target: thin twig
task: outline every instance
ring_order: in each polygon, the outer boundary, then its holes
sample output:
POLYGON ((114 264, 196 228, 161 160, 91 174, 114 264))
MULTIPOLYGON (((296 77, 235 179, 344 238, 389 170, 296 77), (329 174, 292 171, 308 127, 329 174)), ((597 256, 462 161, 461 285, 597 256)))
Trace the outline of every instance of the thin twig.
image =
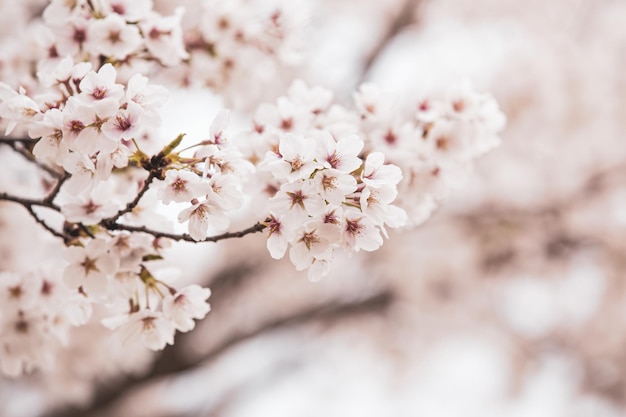
POLYGON ((0 139, 0 143, 8 144, 17 143, 36 144, 39 140, 40 139, 24 138, 13 138, 1 136, 0 139))
POLYGON ((54 236, 62 239, 66 244, 70 239, 62 233, 56 230, 50 226, 42 219, 37 215, 32 206, 24 206, 34 219, 38 223, 54 236))
POLYGON ((0 200, 9 201, 17 203, 27 207, 37 206, 44 207, 51 209, 55 211, 60 212, 60 208, 55 204, 51 202, 45 200, 38 200, 26 198, 19 197, 11 195, 5 192, 0 192, 0 200))
POLYGON ((44 202, 52 204, 55 198, 59 192, 61 187, 64 183, 70 176, 69 172, 62 175, 64 176, 59 177, 53 188, 48 195, 44 198, 44 202))
POLYGON ((31 142, 16 140, 11 140, 7 141, 0 141, 0 143, 10 146, 13 150, 27 160, 46 172, 54 178, 60 178, 63 174, 49 166, 36 159, 29 149, 28 149, 22 144, 31 142))
POLYGON ((218 235, 208 237, 202 240, 196 241, 188 234, 175 234, 157 231, 148 228, 144 226, 134 226, 108 222, 109 223, 101 223, 104 227, 110 230, 122 230, 132 232, 137 232, 146 233, 158 238, 166 238, 178 241, 184 241, 200 243, 201 242, 216 242, 222 240, 233 238, 240 238, 250 234, 256 233, 264 230, 266 226, 259 222, 248 228, 235 232, 229 232, 218 235))
POLYGON ((122 216, 127 213, 131 212, 138 204, 141 199, 148 190, 150 185, 154 179, 157 175, 154 171, 150 171, 149 175, 145 180, 143 185, 139 191, 138 190, 137 196, 122 209, 117 212, 114 216, 103 220, 104 224, 110 223, 114 223, 122 216))
POLYGON ((21 205, 26 208, 26 209, 36 222, 38 223, 54 236, 62 239, 66 243, 68 242, 69 238, 62 233, 49 226, 44 220, 40 218, 32 207, 36 206, 48 208, 56 211, 60 211, 59 207, 50 202, 42 200, 37 200, 17 197, 4 193, 0 193, 0 200, 13 202, 21 205))

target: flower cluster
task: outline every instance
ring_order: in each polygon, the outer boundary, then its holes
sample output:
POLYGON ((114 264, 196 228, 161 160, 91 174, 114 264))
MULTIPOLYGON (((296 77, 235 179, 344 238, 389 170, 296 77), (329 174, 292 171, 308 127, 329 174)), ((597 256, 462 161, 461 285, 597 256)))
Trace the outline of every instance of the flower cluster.
MULTIPOLYGON (((268 89, 276 85, 286 71, 300 62, 300 42, 295 29, 298 24, 294 9, 298 7, 295 2, 275 1, 258 2, 247 0, 206 0, 197 6, 196 16, 186 15, 189 23, 185 25, 185 43, 190 56, 187 66, 172 70, 173 72, 182 71, 177 77, 183 77, 186 84, 203 84, 222 95, 228 102, 240 107, 261 101, 268 89)), ((279 85, 280 89, 287 85, 279 85)))
POLYGON ((355 94, 355 111, 333 104, 332 92, 319 88, 308 88, 302 81, 296 81, 286 96, 279 98, 275 105, 265 104, 259 107, 254 117, 253 128, 242 136, 242 148, 249 159, 258 163, 261 183, 257 187, 268 202, 266 209, 269 214, 267 222, 268 249, 273 258, 282 258, 289 247, 289 257, 298 270, 309 268, 309 276, 314 278, 327 273, 334 249, 342 247, 349 252, 378 249, 387 235, 385 226, 394 228, 409 224, 414 225, 426 219, 439 200, 445 196, 450 185, 465 176, 469 162, 498 143, 497 133, 503 124, 503 117, 491 97, 475 94, 466 86, 449 92, 444 100, 422 101, 413 117, 405 120, 399 116, 392 97, 367 83, 355 94))
POLYGON ((242 180, 253 172, 254 168, 235 147, 231 146, 224 131, 228 123, 228 113, 224 111, 217 116, 210 128, 210 137, 191 147, 196 149, 193 155, 187 159, 178 153, 170 159, 164 179, 159 185, 158 199, 166 205, 171 202, 192 204, 181 211, 178 216, 179 223, 188 222, 189 235, 197 242, 206 238, 209 227, 217 232, 226 230, 230 223, 228 214, 242 206, 244 199, 242 188, 242 180))
POLYGON ((400 168, 385 163, 385 156, 379 152, 364 153, 364 140, 351 127, 349 121, 330 109, 332 95, 323 89, 309 89, 301 82, 296 82, 290 90, 289 96, 280 98, 276 105, 263 105, 257 112, 254 122, 254 130, 246 134, 244 146, 248 143, 247 154, 250 159, 258 161, 259 170, 264 180, 257 188, 265 191, 267 214, 267 245, 272 257, 281 259, 289 248, 289 258, 298 270, 309 269, 309 278, 315 279, 327 274, 336 249, 341 248, 350 253, 361 250, 372 251, 380 247, 386 234, 385 226, 398 227, 404 225, 405 212, 392 204, 397 194, 396 186, 402 177, 400 168))
POLYGON ((10 272, 1 272, 0 277, 0 302, 2 306, 0 313, 0 369, 4 375, 16 376, 37 368, 47 369, 53 363, 55 351, 68 343, 68 334, 72 321, 83 316, 83 312, 86 308, 79 295, 69 296, 70 291, 58 280, 58 275, 35 272, 25 275, 20 275, 10 272))
MULTIPOLYGON (((62 186, 61 211, 68 221, 92 225, 116 214, 121 207, 120 199, 110 198, 114 190, 110 189, 112 183, 107 181, 114 170, 126 167, 133 152, 133 139, 144 134, 147 126, 158 126, 160 119, 156 110, 164 101, 166 90, 162 87, 150 85, 147 78, 139 73, 130 78, 126 86, 116 83, 116 69, 110 64, 106 64, 97 71, 92 70, 89 63, 74 63, 70 56, 60 61, 52 74, 46 76, 49 87, 46 92, 31 98, 22 91, 18 92, 0 82, 0 116, 8 122, 6 135, 18 124, 27 129, 32 138, 41 138, 33 148, 33 155, 56 170, 62 170, 69 176, 62 186)), ((123 196, 118 190, 116 195, 123 196)))
POLYGON ((12 147, 45 173, 44 196, 37 200, 2 192, 0 199, 22 205, 37 223, 65 244, 63 270, 52 277, 39 273, 4 273, 0 278, 0 368, 9 375, 44 367, 67 340, 71 327, 102 323, 127 343, 132 342, 157 351, 174 342, 175 331, 188 332, 208 313, 210 290, 195 284, 178 289, 164 267, 171 241, 215 241, 265 230, 271 258, 289 257, 297 270, 307 270, 311 280, 326 275, 337 252, 376 251, 388 236, 387 229, 423 222, 454 181, 464 177, 470 161, 497 144, 503 117, 492 99, 463 87, 451 91, 442 99, 425 99, 405 118, 387 95, 371 85, 363 85, 355 95, 355 110, 334 104, 332 92, 297 81, 275 104, 262 104, 255 113, 251 129, 229 140, 229 112, 221 111, 208 128, 208 138, 183 146, 184 133, 163 146, 156 131, 161 122, 159 110, 168 92, 140 73, 186 60, 192 66, 179 69, 236 101, 235 91, 247 96, 293 58, 294 38, 288 27, 287 8, 269 7, 261 20, 243 7, 245 0, 203 3, 204 12, 185 38, 191 55, 184 50, 181 10, 166 18, 153 11, 151 0, 52 1, 43 13, 46 55, 37 63, 37 81, 20 88, 0 82, 0 122, 6 131, 1 143, 12 147), (248 203, 254 209, 253 226, 238 232, 226 232, 234 213, 248 203), (176 234, 174 222, 160 216, 173 202, 177 223, 186 223, 188 233, 176 234), (254 78, 245 75, 254 64, 254 78))
POLYGON ((94 317, 116 332, 123 344, 139 342, 149 349, 159 350, 174 342, 175 331, 188 332, 194 328, 196 319, 202 319, 209 311, 208 299, 211 291, 194 284, 178 289, 153 275, 159 268, 164 241, 146 235, 123 232, 114 235, 100 234, 96 238, 77 241, 66 249, 64 257, 67 265, 62 272, 17 274, 9 272, 0 273, 0 298, 3 308, 0 314, 0 368, 6 375, 19 375, 23 372, 50 367, 56 351, 68 344, 71 327, 85 325, 94 317))
POLYGON ((163 16, 155 12, 151 0, 109 0, 93 1, 81 0, 70 2, 62 0, 53 0, 45 10, 43 15, 47 36, 41 36, 49 42, 45 45, 49 58, 41 61, 39 67, 40 72, 46 72, 60 57, 71 56, 78 61, 90 61, 95 64, 107 62, 116 63, 124 74, 145 71, 151 61, 155 61, 163 65, 177 65, 187 57, 183 42, 183 35, 180 23, 183 11, 179 8, 173 16, 163 16))
POLYGON ((380 90, 376 85, 364 84, 355 95, 355 102, 361 122, 360 127, 369 150, 384 152, 390 161, 402 169, 405 178, 398 186, 399 194, 397 203, 408 212, 410 225, 417 225, 426 220, 441 200, 447 197, 451 187, 459 184, 467 178, 472 160, 482 155, 500 143, 498 134, 504 126, 505 117, 491 96, 474 92, 467 82, 449 89, 443 97, 425 98, 419 101, 407 115, 398 109, 393 96, 380 90))

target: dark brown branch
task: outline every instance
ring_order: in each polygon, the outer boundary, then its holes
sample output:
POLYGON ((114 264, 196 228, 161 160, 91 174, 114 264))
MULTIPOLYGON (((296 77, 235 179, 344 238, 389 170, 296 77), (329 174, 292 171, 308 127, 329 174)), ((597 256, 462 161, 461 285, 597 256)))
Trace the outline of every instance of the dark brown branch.
POLYGON ((8 144, 17 143, 32 144, 36 144, 39 140, 40 139, 24 138, 11 138, 2 136, 1 138, 0 136, 0 143, 8 144))
POLYGON ((101 221, 105 224, 110 223, 114 223, 122 216, 127 213, 131 212, 138 204, 141 199, 148 190, 150 185, 154 179, 157 175, 154 171, 150 171, 149 176, 145 179, 144 183, 134 199, 130 202, 122 209, 117 212, 113 217, 101 221))
POLYGON ((0 200, 15 202, 15 203, 20 204, 25 207, 29 207, 36 206, 45 207, 55 211, 60 212, 60 208, 55 204, 51 202, 45 200, 39 200, 19 197, 11 195, 5 192, 0 192, 0 200))
POLYGON ((203 242, 216 242, 222 240, 233 238, 240 238, 250 234, 256 233, 264 230, 266 226, 263 224, 258 222, 249 228, 241 230, 242 231, 224 233, 219 235, 211 236, 199 241, 194 240, 189 234, 176 234, 156 231, 143 226, 133 226, 109 222, 107 223, 102 223, 102 226, 110 230, 117 230, 146 233, 158 238, 166 238, 178 241, 185 241, 198 243, 203 242))
POLYGON ((42 219, 36 214, 32 206, 24 206, 37 223, 44 227, 46 230, 54 236, 62 239, 64 243, 66 243, 71 239, 62 233, 56 230, 50 226, 42 219))
POLYGON ((285 317, 274 318, 254 329, 248 330, 243 329, 211 350, 199 356, 193 356, 175 347, 181 343, 180 339, 175 346, 168 347, 155 362, 151 371, 146 375, 134 378, 130 378, 111 386, 103 387, 96 395, 95 399, 89 409, 85 410, 74 409, 70 410, 61 410, 46 417, 74 417, 103 414, 109 409, 130 390, 168 376, 191 370, 206 363, 216 360, 221 355, 242 342, 276 330, 318 322, 330 322, 365 314, 379 314, 387 310, 394 300, 393 294, 388 290, 384 290, 378 293, 363 299, 348 301, 335 301, 325 304, 309 307, 285 317))
POLYGON ((394 37, 400 33, 404 29, 414 22, 414 13, 419 4, 422 0, 405 0, 402 8, 398 14, 388 27, 385 33, 374 46, 369 53, 364 59, 363 67, 360 79, 363 81, 373 65, 394 37))
POLYGON ((13 202, 21 205, 26 208, 26 209, 36 222, 42 226, 54 236, 63 239, 64 243, 68 243, 69 237, 49 226, 44 220, 40 218, 34 210, 33 207, 38 206, 47 208, 56 211, 60 211, 59 207, 55 205, 50 201, 22 198, 10 195, 6 193, 0 193, 0 200, 13 202))
POLYGON ((62 173, 36 159, 32 153, 30 149, 23 145, 28 144, 36 143, 36 140, 27 140, 25 139, 21 140, 0 140, 0 143, 10 146, 14 151, 23 157, 23 158, 32 163, 50 175, 55 178, 59 178, 63 175, 62 173))

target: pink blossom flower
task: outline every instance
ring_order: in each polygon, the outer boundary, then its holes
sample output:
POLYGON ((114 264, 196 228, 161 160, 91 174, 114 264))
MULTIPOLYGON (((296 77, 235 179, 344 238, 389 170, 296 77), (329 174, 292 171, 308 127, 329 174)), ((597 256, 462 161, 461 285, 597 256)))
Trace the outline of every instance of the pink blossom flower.
POLYGON ((364 146, 364 142, 357 135, 349 135, 336 140, 328 132, 322 132, 318 140, 317 159, 325 168, 332 168, 346 173, 350 173, 356 170, 362 165, 362 160, 358 157, 364 146))
POLYGON ((64 272, 63 277, 66 284, 72 288, 81 288, 88 294, 92 296, 103 296, 106 292, 110 278, 117 269, 120 261, 110 253, 107 242, 101 239, 93 239, 88 243, 86 247, 74 246, 70 246, 66 251, 64 257, 69 263, 64 272))
POLYGON ((184 59, 188 58, 188 54, 185 49, 183 42, 181 22, 182 16, 185 11, 181 8, 177 8, 174 15, 165 17, 155 14, 150 15, 144 20, 140 22, 140 28, 144 36, 146 45, 151 54, 155 56, 163 65, 170 66, 179 64, 184 59))
POLYGON ((362 249, 366 251, 373 251, 379 248, 383 243, 383 239, 378 229, 371 220, 362 213, 354 209, 349 209, 344 212, 345 222, 343 226, 343 230, 342 239, 347 250, 356 252, 362 249))
POLYGON ((195 327, 194 319, 203 319, 210 310, 210 306, 206 301, 212 292, 207 288, 203 288, 198 285, 190 285, 178 291, 173 296, 167 296, 163 301, 163 314, 173 322, 176 329, 182 332, 187 332, 191 330, 195 327))
POLYGON ((311 266, 317 260, 327 260, 332 256, 333 244, 339 241, 340 232, 339 228, 331 224, 324 223, 320 224, 315 221, 311 221, 300 228, 295 234, 292 246, 289 252, 290 259, 297 270, 303 270, 311 266))
POLYGON ((80 83, 80 87, 81 93, 78 97, 87 101, 87 102, 96 101, 107 99, 113 99, 117 101, 124 95, 123 85, 115 83, 117 74, 117 72, 112 64, 105 64, 99 69, 97 73, 93 71, 89 71, 84 77, 80 83))
POLYGON ((122 60, 132 53, 136 51, 144 44, 140 32, 136 25, 127 24, 123 18, 116 14, 111 14, 102 19, 98 19, 89 26, 87 47, 92 51, 98 54, 122 60))
POLYGON ((399 167, 385 163, 385 157, 383 153, 379 152, 372 152, 367 156, 361 177, 364 183, 372 187, 380 187, 386 185, 396 186, 402 178, 402 173, 399 167))
POLYGON ((142 309, 137 312, 131 313, 124 317, 116 318, 118 320, 106 320, 102 323, 107 327, 116 330, 123 344, 127 344, 140 342, 149 349, 156 351, 164 349, 167 344, 172 345, 174 342, 174 336, 175 330, 174 323, 161 312, 148 309, 142 309))
POLYGON ((267 248, 272 258, 277 259, 281 259, 284 255, 288 247, 288 242, 292 239, 291 234, 292 234, 290 229, 283 226, 283 225, 279 218, 272 214, 269 215, 269 220, 265 222, 267 235, 267 248))
POLYGON ((190 235, 194 240, 199 241, 205 239, 207 236, 208 227, 210 226, 221 231, 229 227, 230 222, 228 218, 225 214, 222 207, 215 201, 210 199, 206 199, 195 203, 190 207, 185 209, 178 214, 178 221, 181 223, 189 221, 188 229, 190 235))
POLYGON ((158 196, 164 204, 168 204, 173 201, 178 203, 185 202, 189 202, 194 199, 206 195, 211 189, 211 184, 199 176, 191 172, 183 170, 167 170, 165 178, 159 190, 158 196))
POLYGON ((270 209, 274 214, 282 215, 283 221, 291 226, 307 221, 309 217, 316 217, 321 216, 325 209, 325 203, 318 191, 317 184, 311 180, 303 180, 296 182, 283 184, 274 197, 270 199, 270 209))

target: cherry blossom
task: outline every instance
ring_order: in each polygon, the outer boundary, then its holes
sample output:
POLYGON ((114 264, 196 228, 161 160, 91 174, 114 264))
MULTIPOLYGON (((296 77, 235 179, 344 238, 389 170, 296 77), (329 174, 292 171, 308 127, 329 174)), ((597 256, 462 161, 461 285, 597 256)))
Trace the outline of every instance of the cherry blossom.
POLYGON ((189 202, 196 198, 200 197, 207 194, 211 188, 211 185, 199 176, 189 171, 177 170, 171 170, 166 173, 163 185, 159 190, 159 197, 165 205, 173 201, 178 203, 185 202, 189 202))
POLYGON ((65 254, 65 258, 69 263, 63 274, 64 280, 71 288, 81 288, 88 294, 93 296, 104 294, 108 286, 109 280, 112 275, 117 269, 119 264, 119 260, 111 254, 107 242, 101 239, 96 239, 89 242, 86 247, 72 246, 68 248, 65 254))
POLYGON ((48 369, 78 330, 114 333, 122 340, 123 350, 140 352, 132 361, 148 360, 144 349, 160 350, 174 343, 176 331, 189 332, 209 313, 209 289, 193 284, 180 287, 177 281, 181 272, 168 249, 178 241, 215 241, 263 232, 271 259, 289 258, 294 271, 305 271, 313 281, 329 273, 337 254, 377 250, 388 236, 387 229, 416 224, 426 219, 453 187, 468 176, 473 160, 497 145, 504 118, 492 97, 475 93, 467 83, 436 97, 420 97, 409 114, 398 110, 396 95, 366 83, 354 93, 352 106, 335 103, 332 91, 297 80, 288 88, 293 68, 299 61, 298 26, 291 2, 259 9, 243 7, 244 1, 190 3, 187 16, 180 7, 171 15, 158 14, 150 0, 51 1, 44 10, 22 77, 0 83, 0 119, 6 142, 40 173, 29 190, 30 173, 0 198, 25 208, 36 226, 56 239, 62 256, 52 256, 54 275, 30 267, 0 273, 0 368, 7 376, 48 369), (168 96, 167 88, 152 83, 156 81, 208 87, 237 108, 203 118, 203 134, 164 137, 160 111, 168 96), (247 120, 237 111, 260 104, 247 120), (176 222, 184 224, 188 233, 179 233, 176 222), (240 229, 234 228, 246 220, 251 223, 240 229))
POLYGON ((172 320, 176 329, 182 332, 187 332, 191 330, 195 327, 194 319, 203 319, 211 309, 206 301, 209 297, 211 293, 209 289, 201 287, 197 285, 192 285, 182 288, 170 297, 166 297, 163 302, 163 313, 172 320))
POLYGON ((144 309, 137 312, 132 313, 125 317, 121 317, 118 323, 106 322, 107 327, 114 329, 118 334, 123 344, 127 345, 133 343, 139 342, 149 349, 156 350, 160 350, 164 349, 166 345, 170 345, 174 343, 174 338, 175 328, 173 322, 166 318, 162 312, 153 311, 148 309, 144 309))
POLYGON ((223 209, 214 199, 207 199, 200 201, 193 199, 192 206, 185 209, 178 214, 178 221, 181 223, 189 221, 188 227, 189 233, 194 240, 199 241, 207 237, 207 231, 210 226, 220 231, 224 230, 229 226, 230 222, 223 209))

